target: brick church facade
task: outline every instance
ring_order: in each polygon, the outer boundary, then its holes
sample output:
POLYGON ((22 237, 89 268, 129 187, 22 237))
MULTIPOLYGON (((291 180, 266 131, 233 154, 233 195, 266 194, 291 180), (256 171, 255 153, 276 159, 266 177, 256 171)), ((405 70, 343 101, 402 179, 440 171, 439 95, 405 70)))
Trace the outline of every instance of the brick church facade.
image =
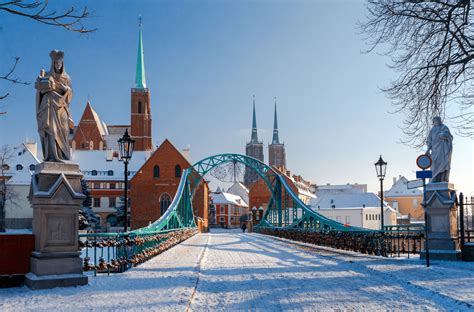
MULTIPOLYGON (((156 220, 166 211, 175 195, 180 181, 181 175, 184 169, 191 167, 190 163, 176 147, 167 139, 166 139, 143 165, 137 172, 131 180, 131 193, 130 195, 132 208, 131 213, 131 225, 132 229, 143 227, 156 220)), ((207 183, 201 183, 197 190, 193 200, 194 215, 207 220, 208 212, 208 190, 207 183)))

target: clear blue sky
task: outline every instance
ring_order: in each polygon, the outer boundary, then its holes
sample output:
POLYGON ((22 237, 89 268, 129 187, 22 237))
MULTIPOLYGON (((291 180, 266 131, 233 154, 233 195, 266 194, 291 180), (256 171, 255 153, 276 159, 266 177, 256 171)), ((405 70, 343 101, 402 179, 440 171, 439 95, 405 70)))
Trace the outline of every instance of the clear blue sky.
MULTIPOLYGON (((402 174, 414 180, 415 158, 420 152, 398 143, 403 135, 399 129, 403 116, 389 113, 394 109, 378 88, 389 83, 394 74, 386 65, 389 60, 381 55, 361 53, 366 47, 356 29, 356 22, 365 15, 364 1, 169 1, 50 1, 50 6, 59 9, 73 5, 79 9, 86 4, 95 16, 84 23, 98 32, 82 35, 43 25, 16 16, 0 14, 0 70, 8 70, 8 61, 15 56, 22 58, 15 75, 33 83, 41 68, 50 66, 49 53, 51 49, 64 49, 66 69, 72 78, 75 95, 72 104, 73 119, 78 122, 89 95, 93 107, 108 124, 125 124, 129 122, 130 90, 134 82, 139 14, 143 15, 143 34, 147 83, 151 91, 154 141, 157 145, 165 138, 171 139, 177 147, 191 146, 191 157, 195 161, 215 153, 230 152, 244 153, 245 144, 250 138, 252 95, 256 95, 259 136, 267 145, 271 140, 274 95, 278 98, 280 137, 286 144, 288 169, 318 184, 355 182, 368 184, 370 190, 378 190, 378 185, 373 164, 381 153, 388 164, 386 187, 391 184, 391 177, 402 174)), ((37 139, 34 111, 35 86, 13 86, 0 81, 0 91, 8 90, 12 95, 0 105, 8 114, 0 117, 0 144, 18 144, 27 137, 37 139)), ((451 180, 461 190, 470 194, 474 189, 473 140, 456 137, 451 180)), ((264 157, 268 160, 268 148, 264 157)))

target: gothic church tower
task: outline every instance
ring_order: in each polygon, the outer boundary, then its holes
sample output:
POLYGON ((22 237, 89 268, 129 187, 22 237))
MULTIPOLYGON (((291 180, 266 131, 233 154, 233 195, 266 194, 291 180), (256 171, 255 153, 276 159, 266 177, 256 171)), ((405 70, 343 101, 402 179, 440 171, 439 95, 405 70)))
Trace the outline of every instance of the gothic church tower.
MULTIPOLYGON (((253 98, 253 112, 252 131, 251 138, 250 142, 246 144, 246 155, 257 159, 263 162, 264 161, 263 148, 263 142, 259 142, 258 139, 256 118, 255 103, 255 95, 253 98)), ((257 181, 259 177, 257 173, 253 170, 249 168, 246 168, 244 178, 244 184, 249 188, 257 181)))
POLYGON ((284 171, 286 167, 286 157, 285 148, 284 144, 279 142, 279 134, 277 117, 277 113, 276 98, 275 99, 274 122, 273 137, 272 142, 269 146, 269 165, 274 166, 283 170, 284 171))
POLYGON ((131 89, 131 135, 135 140, 135 151, 142 151, 153 150, 152 139, 152 122, 150 106, 150 91, 146 86, 144 59, 142 36, 142 28, 141 19, 140 17, 139 31, 138 52, 137 59, 136 72, 135 87, 131 89))

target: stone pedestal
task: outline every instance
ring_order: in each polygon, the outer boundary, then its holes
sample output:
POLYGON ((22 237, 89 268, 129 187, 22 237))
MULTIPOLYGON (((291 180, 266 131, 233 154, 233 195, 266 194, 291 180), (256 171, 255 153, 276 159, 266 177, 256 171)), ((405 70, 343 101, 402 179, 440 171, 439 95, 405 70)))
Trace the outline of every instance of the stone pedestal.
POLYGON ((45 162, 37 165, 32 180, 30 195, 30 199, 33 209, 33 233, 35 237, 35 248, 30 261, 30 271, 26 276, 25 284, 32 289, 41 289, 65 286, 85 285, 88 281, 87 276, 83 275, 82 263, 78 249, 78 212, 85 197, 82 193, 80 181, 82 177, 77 164, 69 163, 45 162))
MULTIPOLYGON (((445 182, 431 183, 426 185, 426 191, 425 195, 427 216, 428 244, 430 259, 437 260, 461 260, 461 255, 458 243, 457 201, 456 192, 452 184, 445 182)), ((425 259, 427 253, 423 250, 420 258, 425 259)))

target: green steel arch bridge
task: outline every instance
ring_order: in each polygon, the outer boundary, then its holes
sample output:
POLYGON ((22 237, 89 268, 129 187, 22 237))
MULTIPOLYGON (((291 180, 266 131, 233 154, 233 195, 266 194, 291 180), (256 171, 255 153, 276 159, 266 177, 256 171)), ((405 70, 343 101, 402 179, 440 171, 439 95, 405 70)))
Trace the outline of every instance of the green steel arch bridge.
POLYGON ((386 227, 383 231, 345 225, 321 215, 305 204, 291 188, 282 174, 255 158, 238 154, 220 154, 205 158, 183 171, 176 194, 166 212, 157 220, 144 227, 125 233, 101 233, 80 235, 80 245, 83 255, 83 267, 85 271, 92 271, 101 273, 122 272, 155 256, 174 245, 179 243, 197 232, 196 216, 193 211, 192 199, 204 176, 214 168, 229 163, 242 164, 256 172, 271 192, 269 204, 260 221, 254 228, 255 232, 341 249, 383 256, 404 253, 419 253, 422 247, 423 228, 395 227, 386 227))
POLYGON ((348 226, 330 219, 318 213, 305 204, 301 200, 288 184, 284 177, 277 171, 255 158, 238 154, 220 154, 205 158, 183 172, 176 194, 169 208, 158 220, 145 227, 132 231, 132 233, 141 234, 166 230, 189 228, 196 227, 195 217, 193 213, 192 200, 196 190, 207 173, 214 168, 227 163, 240 163, 255 171, 265 183, 271 192, 270 203, 257 227, 300 228, 318 231, 339 231, 343 232, 352 231, 373 231, 358 227, 348 226))

